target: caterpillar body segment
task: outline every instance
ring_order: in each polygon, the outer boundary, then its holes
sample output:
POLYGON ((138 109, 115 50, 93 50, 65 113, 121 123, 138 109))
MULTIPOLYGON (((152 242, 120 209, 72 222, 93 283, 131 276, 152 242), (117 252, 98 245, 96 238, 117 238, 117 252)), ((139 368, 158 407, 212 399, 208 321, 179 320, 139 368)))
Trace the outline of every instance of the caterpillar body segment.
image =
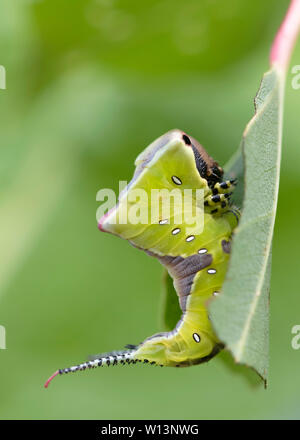
POLYGON ((147 338, 140 344, 121 352, 111 352, 76 366, 57 371, 50 380, 57 375, 101 366, 143 362, 155 365, 181 367, 202 363, 212 358, 224 347, 215 333, 209 318, 207 308, 207 303, 220 294, 227 270, 230 254, 232 236, 241 214, 231 203, 230 198, 236 184, 235 180, 222 181, 223 170, 207 153, 197 141, 180 130, 172 130, 155 141, 140 154, 136 160, 136 169, 132 180, 127 187, 120 195, 117 205, 100 219, 98 226, 101 231, 108 232, 128 240, 131 244, 156 258, 165 266, 173 280, 182 313, 180 320, 172 331, 160 333, 147 338), (142 190, 147 196, 148 203, 158 214, 157 221, 145 223, 133 223, 130 218, 130 209, 136 209, 136 203, 133 195, 136 190, 142 190), (166 204, 165 190, 171 192, 175 189, 184 197, 189 189, 189 203, 181 203, 175 197, 168 201, 170 209, 166 215, 163 208, 166 204), (159 191, 159 196, 154 203, 151 197, 153 189, 159 191), (186 222, 187 218, 195 218, 194 223, 186 222), (202 200, 197 197, 201 192, 202 200), (182 222, 177 221, 181 216, 182 222))

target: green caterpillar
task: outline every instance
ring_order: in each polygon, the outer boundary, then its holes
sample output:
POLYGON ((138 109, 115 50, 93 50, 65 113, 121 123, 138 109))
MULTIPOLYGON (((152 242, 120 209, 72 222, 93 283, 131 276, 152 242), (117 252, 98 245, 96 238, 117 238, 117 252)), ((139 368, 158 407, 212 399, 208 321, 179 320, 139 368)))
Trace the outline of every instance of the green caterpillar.
POLYGON ((126 239, 132 244, 158 259, 166 268, 173 280, 178 297, 182 315, 174 330, 157 334, 148 338, 138 346, 128 345, 125 350, 106 353, 98 356, 90 361, 68 368, 56 371, 46 382, 45 388, 56 375, 106 365, 142 362, 163 366, 177 367, 194 365, 207 361, 217 354, 223 347, 212 327, 207 310, 207 304, 212 297, 219 294, 225 277, 229 258, 232 233, 238 222, 240 213, 229 201, 236 182, 232 180, 222 181, 223 171, 196 140, 179 130, 172 130, 155 141, 142 152, 135 161, 136 168, 132 181, 120 195, 117 205, 100 219, 98 227, 102 231, 109 232, 126 239), (183 193, 185 189, 203 190, 204 204, 202 211, 193 195, 189 207, 172 203, 173 213, 169 218, 160 217, 155 224, 133 224, 127 219, 121 222, 119 213, 123 212, 125 204, 135 207, 135 203, 131 197, 133 191, 142 189, 149 195, 153 188, 160 190, 165 189, 171 191, 175 188, 183 193), (178 224, 174 223, 175 214, 181 210, 184 215, 187 209, 193 209, 204 216, 204 228, 202 232, 184 223, 178 224))

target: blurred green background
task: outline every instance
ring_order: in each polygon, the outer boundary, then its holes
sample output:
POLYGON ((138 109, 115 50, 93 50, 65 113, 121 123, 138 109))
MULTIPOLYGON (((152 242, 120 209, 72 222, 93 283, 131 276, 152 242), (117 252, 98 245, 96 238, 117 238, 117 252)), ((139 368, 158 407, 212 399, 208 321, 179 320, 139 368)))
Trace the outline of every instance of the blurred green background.
MULTIPOLYGON (((96 225, 96 192, 103 187, 118 189, 118 180, 131 180, 134 158, 153 140, 171 128, 181 128, 199 140, 214 158, 223 165, 237 148, 244 128, 253 113, 253 100, 263 73, 268 67, 268 50, 288 4, 288 0, 201 0, 75 0, 0 0, 0 64, 6 68, 7 88, 0 91, 1 120, 0 187, 0 324, 6 326, 7 350, 0 350, 0 418, 158 419, 299 418, 300 352, 291 348, 291 327, 300 323, 299 262, 299 227, 300 205, 296 200, 300 188, 299 167, 300 161, 299 132, 300 92, 291 87, 292 73, 287 77, 280 194, 273 249, 273 268, 271 298, 271 331, 270 376, 268 389, 251 386, 242 374, 232 372, 219 357, 204 365, 185 369, 157 368, 142 365, 99 369, 59 378, 45 391, 43 382, 53 371, 85 360, 87 355, 120 348, 129 343, 136 343, 160 330, 161 268, 157 262, 120 239, 98 232, 96 225)), ((300 46, 298 42, 290 65, 300 64, 300 46)))

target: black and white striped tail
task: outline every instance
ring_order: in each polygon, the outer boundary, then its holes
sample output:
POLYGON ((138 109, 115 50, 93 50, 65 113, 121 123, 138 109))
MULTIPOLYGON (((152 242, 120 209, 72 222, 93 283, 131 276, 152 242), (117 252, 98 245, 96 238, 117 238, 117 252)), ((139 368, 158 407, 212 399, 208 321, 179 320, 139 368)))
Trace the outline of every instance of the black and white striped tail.
POLYGON ((101 355, 95 359, 82 363, 78 365, 63 369, 58 370, 48 379, 44 385, 45 388, 47 388, 52 380, 58 375, 66 374, 68 373, 75 372, 98 367, 114 365, 121 364, 127 364, 134 363, 138 362, 134 357, 136 350, 128 350, 130 351, 113 352, 101 355))

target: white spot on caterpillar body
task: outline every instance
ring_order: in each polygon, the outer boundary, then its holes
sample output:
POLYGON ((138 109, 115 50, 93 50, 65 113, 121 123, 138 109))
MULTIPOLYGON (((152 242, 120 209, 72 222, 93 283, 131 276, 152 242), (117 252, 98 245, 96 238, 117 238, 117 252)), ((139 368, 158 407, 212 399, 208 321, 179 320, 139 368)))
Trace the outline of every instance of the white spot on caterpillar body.
POLYGON ((181 179, 176 176, 172 176, 172 181, 177 185, 181 185, 182 183, 181 179))
POLYGON ((207 273, 211 274, 215 274, 216 273, 216 269, 209 269, 208 268, 207 273))
POLYGON ((198 343, 202 340, 201 339, 198 333, 194 333, 193 335, 193 339, 194 339, 196 343, 198 343))

